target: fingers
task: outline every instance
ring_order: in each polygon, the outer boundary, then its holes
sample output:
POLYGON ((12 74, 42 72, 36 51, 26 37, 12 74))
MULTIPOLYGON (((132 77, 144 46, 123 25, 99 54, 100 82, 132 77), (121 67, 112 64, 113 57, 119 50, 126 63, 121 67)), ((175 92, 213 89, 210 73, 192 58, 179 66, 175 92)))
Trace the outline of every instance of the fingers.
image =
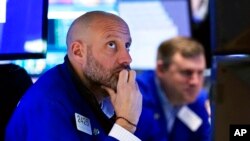
POLYGON ((118 86, 119 85, 126 84, 128 81, 128 75, 129 75, 127 70, 122 70, 119 74, 118 86))
POLYGON ((130 70, 129 73, 128 79, 128 83, 134 83, 135 81, 136 76, 136 72, 134 70, 130 70))
MULTIPOLYGON (((119 74, 118 84, 117 85, 118 87, 121 86, 127 85, 129 83, 135 85, 136 85, 136 90, 138 87, 136 81, 135 82, 136 76, 136 72, 133 70, 128 70, 130 71, 123 69, 125 70, 122 70, 119 74)), ((101 86, 102 88, 106 90, 111 97, 111 98, 115 96, 116 93, 115 90, 114 90, 110 88, 105 86, 101 86)))
POLYGON ((118 82, 117 86, 117 90, 113 90, 109 88, 103 86, 104 89, 108 92, 111 97, 111 101, 115 111, 116 115, 124 117, 130 121, 137 124, 141 113, 142 107, 142 96, 138 88, 136 81, 135 82, 136 76, 136 72, 133 70, 129 70, 123 69, 119 74, 118 82))
POLYGON ((133 70, 128 70, 130 71, 126 70, 122 70, 119 75, 119 79, 118 83, 122 84, 127 83, 134 83, 135 81, 136 76, 136 72, 133 70))

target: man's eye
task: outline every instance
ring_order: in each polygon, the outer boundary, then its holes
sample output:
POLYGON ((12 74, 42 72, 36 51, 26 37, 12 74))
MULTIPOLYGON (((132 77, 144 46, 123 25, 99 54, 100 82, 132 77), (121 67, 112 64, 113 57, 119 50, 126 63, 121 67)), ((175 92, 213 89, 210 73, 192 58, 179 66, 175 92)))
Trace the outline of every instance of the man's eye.
POLYGON ((191 71, 181 71, 181 74, 185 76, 191 76, 193 72, 191 71))
POLYGON ((130 43, 126 43, 126 47, 127 51, 130 51, 130 43))
POLYGON ((114 42, 110 42, 109 44, 108 42, 108 47, 113 49, 116 48, 116 44, 114 42))

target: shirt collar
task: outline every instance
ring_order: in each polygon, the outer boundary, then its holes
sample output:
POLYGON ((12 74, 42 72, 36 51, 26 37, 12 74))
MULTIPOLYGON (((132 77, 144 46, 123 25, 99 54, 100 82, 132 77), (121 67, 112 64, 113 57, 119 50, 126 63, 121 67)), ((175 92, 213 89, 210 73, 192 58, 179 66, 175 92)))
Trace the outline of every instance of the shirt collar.
POLYGON ((111 118, 114 114, 114 109, 110 99, 110 97, 108 97, 104 99, 100 104, 102 110, 105 115, 109 118, 111 118))

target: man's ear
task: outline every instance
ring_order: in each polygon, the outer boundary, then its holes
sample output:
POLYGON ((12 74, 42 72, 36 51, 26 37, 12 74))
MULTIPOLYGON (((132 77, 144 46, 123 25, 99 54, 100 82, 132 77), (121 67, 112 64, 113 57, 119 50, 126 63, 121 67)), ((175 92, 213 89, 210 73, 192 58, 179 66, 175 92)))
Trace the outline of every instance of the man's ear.
POLYGON ((83 55, 82 51, 82 47, 81 43, 77 42, 73 42, 71 46, 71 51, 74 56, 78 57, 82 57, 83 55))
POLYGON ((164 64, 163 60, 157 60, 156 65, 156 73, 158 77, 162 76, 165 70, 164 65, 164 64))
POLYGON ((70 50, 71 54, 75 61, 76 60, 77 62, 81 62, 79 63, 84 62, 81 60, 85 59, 86 53, 86 48, 85 44, 84 44, 80 42, 76 41, 72 43, 71 46, 70 50))

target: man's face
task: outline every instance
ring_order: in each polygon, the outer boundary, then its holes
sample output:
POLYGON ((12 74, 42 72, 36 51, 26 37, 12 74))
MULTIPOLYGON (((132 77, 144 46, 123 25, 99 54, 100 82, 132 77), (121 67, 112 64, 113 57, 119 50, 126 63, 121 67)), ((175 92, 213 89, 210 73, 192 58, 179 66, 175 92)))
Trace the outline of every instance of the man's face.
POLYGON ((87 78, 91 80, 99 85, 103 85, 111 88, 115 90, 117 85, 119 73, 122 70, 128 67, 132 60, 129 54, 129 48, 131 43, 131 39, 130 34, 128 29, 125 25, 115 22, 107 22, 106 24, 98 25, 99 27, 94 30, 97 32, 93 32, 91 37, 91 41, 87 49, 87 59, 86 66, 84 72, 87 78))
POLYGON ((199 55, 194 57, 188 58, 184 58, 180 53, 176 53, 172 58, 171 64, 170 64, 168 69, 164 72, 161 79, 166 92, 169 99, 174 104, 180 105, 184 104, 188 104, 194 102, 196 99, 200 91, 203 86, 205 65, 205 60, 204 55, 199 55))

